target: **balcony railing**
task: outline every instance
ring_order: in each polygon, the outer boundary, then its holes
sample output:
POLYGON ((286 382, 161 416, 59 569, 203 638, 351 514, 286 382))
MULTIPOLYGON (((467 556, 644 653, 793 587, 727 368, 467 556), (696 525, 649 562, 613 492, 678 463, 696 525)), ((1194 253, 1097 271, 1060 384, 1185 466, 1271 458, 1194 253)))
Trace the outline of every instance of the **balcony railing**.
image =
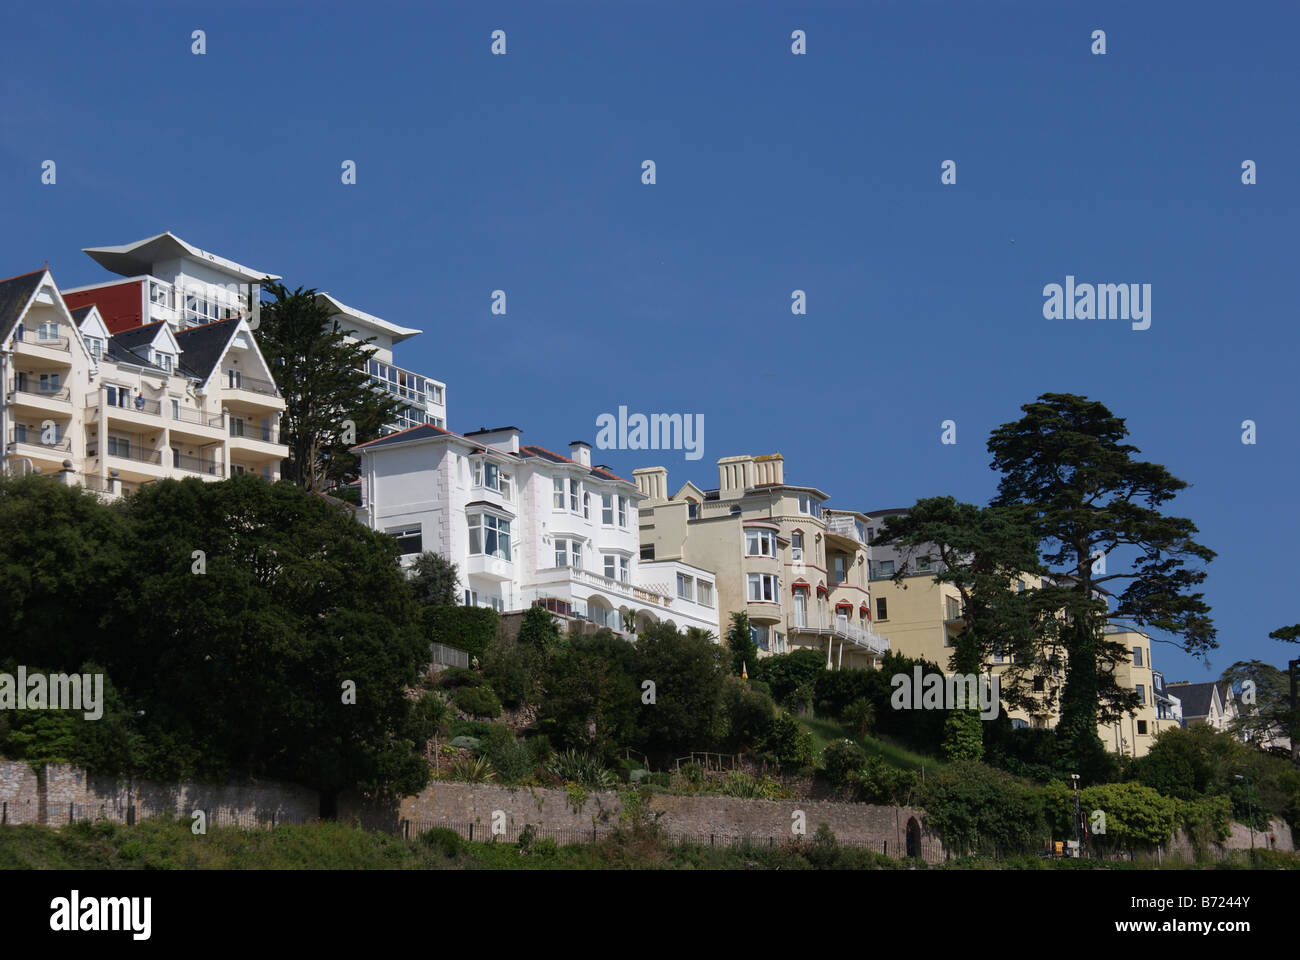
POLYGON ((11 379, 7 387, 9 393, 19 393, 47 398, 61 402, 71 402, 71 388, 66 386, 52 389, 43 388, 38 380, 27 379, 23 380, 11 379))
POLYGON ((38 331, 25 330, 15 331, 14 339, 15 343, 33 344, 67 352, 70 346, 70 338, 66 336, 44 336, 38 331))
POLYGON ((187 472, 220 477, 225 475, 224 465, 215 460, 207 459, 185 455, 172 454, 172 462, 174 467, 187 472))
POLYGON ((222 379, 223 384, 227 389, 247 391, 277 397, 281 394, 274 383, 242 375, 236 376, 230 376, 235 371, 226 371, 222 379))
MULTIPOLYGON (((124 450, 119 446, 111 449, 107 452, 107 456, 135 462, 162 466, 162 450, 145 451, 139 450, 135 444, 131 444, 124 450)), ((87 450, 87 456, 93 458, 99 455, 97 443, 91 443, 87 450)))
POLYGON ((869 628, 864 629, 841 617, 836 617, 823 620, 818 618, 804 619, 802 623, 798 617, 791 617, 787 624, 787 628, 790 633, 817 633, 841 638, 872 652, 882 654, 888 651, 890 647, 888 638, 881 637, 869 628))
POLYGON ((582 600, 567 599, 541 594, 532 602, 532 606, 540 606, 552 613, 587 621, 599 626, 608 628, 617 632, 623 631, 624 623, 622 616, 618 610, 607 610, 602 607, 591 605, 582 600))
POLYGON ((41 438, 42 431, 38 429, 23 429, 11 428, 8 435, 9 443, 22 443, 45 448, 52 451, 71 452, 71 439, 70 435, 65 435, 51 443, 43 442, 41 438))
POLYGON ((281 443, 279 433, 275 428, 252 426, 246 424, 241 431, 229 433, 232 439, 242 438, 277 444, 281 443))
POLYGON ((860 526, 860 522, 851 517, 841 516, 832 516, 826 520, 826 528, 828 533, 852 539, 860 543, 865 543, 864 532, 860 526))
POLYGON ((224 417, 220 414, 213 415, 202 410, 197 410, 181 407, 173 411, 170 418, 183 422, 219 428, 224 425, 224 417))

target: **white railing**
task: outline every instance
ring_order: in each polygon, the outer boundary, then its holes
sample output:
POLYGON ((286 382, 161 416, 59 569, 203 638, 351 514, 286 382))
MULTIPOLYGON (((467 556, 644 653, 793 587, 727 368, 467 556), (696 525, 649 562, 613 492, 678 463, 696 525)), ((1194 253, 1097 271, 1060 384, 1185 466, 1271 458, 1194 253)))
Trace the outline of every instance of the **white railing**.
MULTIPOLYGON (((590 585, 607 592, 629 596, 648 604, 667 608, 671 607, 671 597, 664 593, 659 592, 608 577, 590 570, 568 566, 549 568, 554 571, 567 571, 572 580, 590 585)), ((548 572, 543 570, 539 574, 548 572)))
POLYGON ((849 538, 861 543, 865 543, 858 521, 851 517, 841 516, 833 516, 826 520, 826 528, 828 533, 849 538))
POLYGON ((791 617, 787 622, 787 630, 792 633, 820 633, 835 636, 876 653, 883 654, 891 648, 888 638, 882 637, 869 628, 862 628, 843 618, 835 617, 828 622, 820 620, 814 622, 806 619, 800 624, 797 617, 791 617))

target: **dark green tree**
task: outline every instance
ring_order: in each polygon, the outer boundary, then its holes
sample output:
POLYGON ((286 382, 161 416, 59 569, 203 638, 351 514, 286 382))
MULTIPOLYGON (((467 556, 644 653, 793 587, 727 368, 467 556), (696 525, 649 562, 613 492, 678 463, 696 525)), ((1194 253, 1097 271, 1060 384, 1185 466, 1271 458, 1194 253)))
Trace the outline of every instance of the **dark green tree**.
POLYGON ((639 727, 645 739, 644 748, 651 753, 662 753, 709 747, 725 733, 725 720, 722 709, 723 679, 726 673, 722 648, 704 631, 677 632, 670 624, 649 624, 640 634, 635 646, 637 687, 643 691, 646 680, 654 683, 654 702, 640 702, 639 727))
POLYGON ((635 740, 637 715, 640 707, 640 689, 634 677, 636 656, 633 646, 608 629, 596 634, 572 638, 558 649, 547 665, 543 700, 538 712, 539 728, 554 741, 565 747, 591 751, 601 756, 613 756, 616 747, 635 740))
POLYGON ((547 654, 554 650, 560 639, 559 630, 554 616, 542 606, 532 606, 523 614, 517 639, 519 644, 547 654))
POLYGON ((1217 646, 1216 632, 1201 593, 1191 591, 1205 580, 1205 571, 1188 567, 1188 561, 1210 562, 1216 554, 1193 540, 1197 530, 1191 520, 1166 515, 1162 510, 1186 485, 1161 465, 1137 459, 1138 448, 1123 441, 1129 435, 1125 422, 1099 403, 1077 395, 1048 393, 1022 408, 1024 417, 993 430, 988 444, 993 466, 1002 476, 994 506, 1022 505, 1030 509, 1033 527, 1042 544, 1042 561, 1058 591, 1063 618, 1060 639, 1069 656, 1057 732, 1068 753, 1086 777, 1107 764, 1096 724, 1132 706, 1129 699, 1105 688, 1103 677, 1128 655, 1120 644, 1105 640, 1108 616, 1175 635, 1182 649, 1199 657, 1217 646), (1115 611, 1109 611, 1105 595, 1117 595, 1115 611))
POLYGON ((730 654, 730 673, 739 676, 745 669, 751 676, 755 673, 758 663, 758 648, 753 639, 748 616, 745 611, 731 613, 731 623, 727 633, 727 643, 730 654))
POLYGON ((365 367, 376 348, 369 346, 375 338, 347 339, 355 332, 343 327, 316 298, 316 290, 299 287, 292 291, 277 281, 263 280, 262 290, 272 298, 262 304, 256 338, 286 405, 281 421, 282 442, 289 446, 289 456, 282 469, 282 477, 309 490, 327 490, 356 479, 359 460, 349 447, 381 436, 403 403, 390 393, 373 388, 365 367))
MULTIPOLYGON (((1300 701, 1300 692, 1290 696, 1290 723, 1291 759, 1293 764, 1300 766, 1300 701)), ((1300 643, 1300 623, 1272 631, 1269 635, 1272 639, 1290 643, 1300 643)), ((1300 676, 1289 676, 1290 684, 1293 691, 1300 687, 1300 676)), ((1300 662, 1292 661, 1288 665, 1288 669, 1295 674, 1300 674, 1300 662)), ((1300 804, 1300 796, 1296 800, 1300 804)))
POLYGON ((457 565, 440 554, 426 550, 416 558, 408 572, 408 581, 414 600, 421 606, 451 606, 457 604, 457 588, 458 574, 457 565))

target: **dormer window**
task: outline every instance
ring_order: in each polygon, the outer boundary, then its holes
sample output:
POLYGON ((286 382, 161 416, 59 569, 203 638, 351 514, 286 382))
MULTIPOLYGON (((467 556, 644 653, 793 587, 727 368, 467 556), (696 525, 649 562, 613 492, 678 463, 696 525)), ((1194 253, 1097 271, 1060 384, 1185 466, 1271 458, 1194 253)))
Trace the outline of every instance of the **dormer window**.
POLYGON ((155 351, 154 364, 170 373, 173 371, 173 355, 166 353, 155 351))
POLYGON ((822 507, 820 502, 810 495, 806 494, 800 494, 798 500, 800 513, 818 517, 822 517, 822 507))
POLYGON ((497 464, 480 460, 475 466, 475 485, 497 491, 507 500, 511 499, 512 493, 512 479, 510 473, 500 469, 497 464))
POLYGON ((102 356, 104 342, 102 339, 93 337, 85 337, 85 341, 88 351, 92 358, 98 361, 102 356))

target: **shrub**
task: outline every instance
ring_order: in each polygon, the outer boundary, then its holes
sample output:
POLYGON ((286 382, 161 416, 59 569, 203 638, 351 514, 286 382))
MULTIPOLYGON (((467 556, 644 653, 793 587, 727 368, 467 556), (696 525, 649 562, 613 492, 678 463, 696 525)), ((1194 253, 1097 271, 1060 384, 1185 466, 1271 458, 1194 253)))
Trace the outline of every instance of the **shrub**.
POLYGON ((968 851, 981 853, 1022 852, 1033 850, 1046 830, 1043 792, 1028 787, 1003 772, 974 761, 958 761, 936 772, 923 784, 922 797, 928 826, 941 836, 945 845, 958 854, 968 851))
POLYGON ((480 739, 489 735, 492 730, 500 726, 486 721, 462 719, 451 720, 448 726, 448 735, 454 737, 466 736, 480 739))
POLYGON ((807 767, 813 764, 813 743, 811 734, 786 713, 782 712, 777 714, 773 721, 772 730, 764 746, 765 756, 771 761, 783 767, 807 767))
POLYGON ((754 747, 764 742, 770 734, 775 712, 775 708, 771 698, 764 694, 750 689, 743 680, 728 678, 723 694, 723 707, 727 720, 728 731, 726 742, 731 749, 742 750, 754 747))
POLYGON ((444 857, 455 858, 465 847, 465 841, 454 830, 447 828, 432 828, 420 834, 417 839, 420 844, 440 852, 444 857))
POLYGON ((533 767, 544 766, 554 753, 549 737, 545 734, 536 734, 529 737, 526 741, 533 767))
POLYGON ((411 714, 411 738, 417 743, 424 743, 436 735, 446 724, 450 711, 447 704, 438 696, 430 692, 425 692, 413 703, 411 714))
POLYGON ((513 738, 493 741, 487 750, 483 751, 503 782, 511 784, 520 782, 529 778, 535 766, 527 745, 513 738))
POLYGON ((823 753, 823 764, 827 780, 833 785, 838 787, 848 785, 850 774, 864 767, 867 760, 867 755, 864 749, 850 740, 842 739, 828 744, 823 753))
POLYGON ((488 757, 481 756, 469 759, 458 759, 449 766, 445 778, 448 779, 475 783, 492 782, 498 778, 488 757))
POLYGON ((457 667, 449 667, 440 672, 438 679, 438 686, 445 689, 455 689, 463 687, 477 687, 485 685, 486 681, 480 674, 468 669, 457 667))
POLYGON ((464 606, 426 606, 420 614, 427 639, 431 642, 437 643, 463 650, 482 661, 490 641, 496 636, 499 625, 499 615, 492 608, 464 606))
POLYGON ((880 757, 872 756, 867 758, 866 762, 847 776, 847 784, 858 802, 881 804, 909 805, 914 798, 913 793, 920 782, 916 772, 891 766, 880 757))
POLYGON ((781 799, 792 795, 778 781, 768 776, 757 778, 743 771, 731 770, 719 790, 723 795, 740 798, 781 799))
POLYGON ((546 765, 546 771, 564 781, 589 786, 604 790, 613 789, 617 786, 618 779, 614 773, 603 766, 597 758, 587 753, 571 749, 555 754, 546 765))
POLYGON ((826 673, 824 654, 809 648, 801 648, 790 653, 764 658, 750 674, 767 685, 775 702, 782 703, 804 682, 816 682, 819 676, 826 673))
POLYGON ((875 710, 873 704, 865 697, 858 697, 842 710, 841 719, 847 725, 855 737, 864 737, 870 732, 875 720, 875 710))
POLYGON ((476 717, 486 716, 494 718, 501 715, 501 706, 495 694, 490 687, 460 687, 455 690, 454 699, 455 704, 461 711, 476 717))
POLYGON ((984 750, 980 715, 974 711, 963 710, 953 712, 948 718, 945 724, 942 748, 945 759, 952 760, 982 760, 984 750))
POLYGON ((483 674, 504 705, 511 708, 538 702, 540 697, 539 679, 543 674, 543 658, 537 649, 498 634, 488 644, 482 663, 483 674))

